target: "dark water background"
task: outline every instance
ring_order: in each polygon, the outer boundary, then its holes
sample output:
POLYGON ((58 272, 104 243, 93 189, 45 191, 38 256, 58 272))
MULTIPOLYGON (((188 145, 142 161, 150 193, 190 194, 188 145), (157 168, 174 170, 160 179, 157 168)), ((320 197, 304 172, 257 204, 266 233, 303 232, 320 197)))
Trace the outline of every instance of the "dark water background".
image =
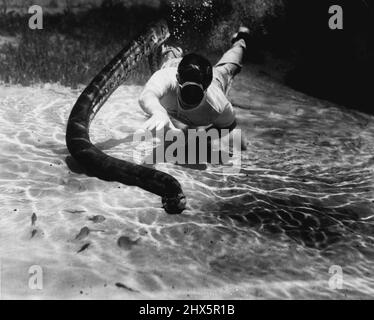
POLYGON ((355 109, 369 113, 373 112, 371 100, 371 66, 373 59, 374 6, 372 1, 362 0, 249 0, 182 0, 178 1, 94 0, 88 1, 72 0, 67 2, 39 1, 45 10, 44 28, 41 32, 28 29, 27 6, 23 1, 8 1, 8 8, 1 7, 0 20, 0 35, 17 37, 19 46, 0 46, 0 80, 27 85, 35 83, 55 82, 74 87, 82 83, 87 84, 127 42, 134 38, 148 23, 162 17, 166 17, 172 30, 174 42, 188 51, 198 51, 210 55, 218 55, 228 48, 231 37, 240 24, 246 24, 251 30, 248 59, 262 68, 271 75, 300 91, 355 109), (330 30, 328 26, 330 16, 328 12, 330 5, 340 5, 343 10, 343 30, 330 30))

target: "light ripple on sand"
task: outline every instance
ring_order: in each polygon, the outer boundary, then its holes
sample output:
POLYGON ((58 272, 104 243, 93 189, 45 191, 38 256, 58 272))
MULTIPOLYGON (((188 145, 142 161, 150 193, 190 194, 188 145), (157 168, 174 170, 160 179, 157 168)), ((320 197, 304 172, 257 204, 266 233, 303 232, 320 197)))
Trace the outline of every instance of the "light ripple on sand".
MULTIPOLYGON (((14 87, 0 87, 0 137, 1 141, 0 170, 1 209, 0 224, 0 256, 3 268, 2 296, 6 298, 146 298, 150 299, 167 298, 183 299, 188 298, 224 299, 231 298, 366 298, 373 294, 373 249, 372 224, 362 222, 373 215, 374 124, 371 117, 340 110, 329 104, 297 93, 260 79, 250 79, 245 73, 236 82, 232 95, 241 106, 237 111, 240 124, 246 127, 245 134, 249 140, 249 149, 243 156, 243 167, 239 174, 228 176, 212 166, 203 171, 177 167, 169 164, 158 164, 156 168, 174 175, 182 184, 189 200, 188 209, 182 216, 167 216, 163 210, 158 197, 137 188, 104 181, 72 172, 64 163, 68 153, 65 144, 66 121, 80 91, 51 85, 30 88, 14 87), (266 226, 279 225, 283 228, 294 222, 303 223, 302 216, 325 223, 333 221, 344 231, 336 242, 322 249, 313 247, 309 241, 323 232, 317 229, 304 238, 293 233, 270 233, 266 226), (328 286, 330 265, 341 265, 347 273, 344 291, 331 291, 328 286), (40 264, 45 272, 44 290, 36 292, 28 288, 28 267, 40 264), (117 239, 122 236, 140 240, 128 251, 117 246, 117 239), (75 241, 75 237, 84 226, 94 230, 84 239, 75 241), (36 234, 32 239, 31 214, 37 213, 36 234), (95 224, 89 218, 96 215, 105 216, 105 221, 95 224), (136 291, 118 288, 115 283, 122 283, 136 291), (78 249, 90 242, 88 249, 78 254, 78 249), (356 214, 361 223, 353 220, 356 214)), ((129 85, 119 88, 99 113, 91 128, 91 139, 112 156, 129 160, 134 145, 121 142, 143 124, 144 116, 136 102, 142 87, 129 85)))

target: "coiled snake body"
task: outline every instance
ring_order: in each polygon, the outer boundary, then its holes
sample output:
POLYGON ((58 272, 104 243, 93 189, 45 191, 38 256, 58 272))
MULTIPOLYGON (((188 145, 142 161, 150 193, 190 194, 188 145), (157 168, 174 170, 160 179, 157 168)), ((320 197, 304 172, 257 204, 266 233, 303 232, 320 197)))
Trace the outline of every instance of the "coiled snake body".
POLYGON ((148 28, 144 34, 124 48, 92 81, 83 92, 78 99, 71 112, 68 122, 66 134, 67 147, 73 158, 91 174, 101 179, 112 181, 117 181, 124 184, 137 186, 162 197, 163 206, 166 212, 172 214, 181 213, 185 208, 186 201, 180 183, 170 175, 154 169, 111 157, 100 150, 91 143, 89 135, 89 125, 105 102, 118 87, 122 83, 129 77, 130 73, 144 57, 148 56, 167 40, 170 35, 166 22, 162 20, 148 28))

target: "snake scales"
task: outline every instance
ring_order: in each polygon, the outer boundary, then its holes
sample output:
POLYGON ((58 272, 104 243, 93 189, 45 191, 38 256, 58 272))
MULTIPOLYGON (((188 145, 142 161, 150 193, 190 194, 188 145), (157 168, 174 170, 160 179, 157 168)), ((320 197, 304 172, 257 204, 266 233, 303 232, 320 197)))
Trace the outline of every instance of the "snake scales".
POLYGON ((150 56, 163 43, 169 38, 170 34, 165 21, 161 21, 149 27, 137 40, 128 45, 96 76, 79 97, 72 110, 67 124, 66 139, 67 147, 73 158, 91 174, 101 179, 109 181, 117 181, 124 184, 137 186, 162 197, 162 203, 166 212, 170 214, 180 214, 185 208, 186 200, 180 184, 177 180, 170 175, 151 168, 139 165, 112 157, 104 153, 91 143, 89 135, 90 123, 110 96, 129 76, 131 72, 143 58, 150 56))

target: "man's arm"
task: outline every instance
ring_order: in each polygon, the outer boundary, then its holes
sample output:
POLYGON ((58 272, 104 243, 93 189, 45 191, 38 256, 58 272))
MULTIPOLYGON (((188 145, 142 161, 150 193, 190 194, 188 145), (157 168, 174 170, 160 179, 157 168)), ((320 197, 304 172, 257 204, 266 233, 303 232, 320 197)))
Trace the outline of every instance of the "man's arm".
POLYGON ((160 99, 154 92, 145 88, 141 95, 140 96, 138 101, 140 106, 144 112, 151 116, 157 113, 167 113, 165 109, 161 104, 159 99, 160 99))
POLYGON ((154 130, 152 129, 160 130, 169 125, 170 119, 167 112, 165 108, 161 105, 160 100, 167 91, 171 85, 169 76, 166 70, 160 70, 155 73, 147 83, 144 89, 139 98, 139 104, 142 109, 146 113, 151 116, 145 123, 143 126, 143 130, 154 130))

